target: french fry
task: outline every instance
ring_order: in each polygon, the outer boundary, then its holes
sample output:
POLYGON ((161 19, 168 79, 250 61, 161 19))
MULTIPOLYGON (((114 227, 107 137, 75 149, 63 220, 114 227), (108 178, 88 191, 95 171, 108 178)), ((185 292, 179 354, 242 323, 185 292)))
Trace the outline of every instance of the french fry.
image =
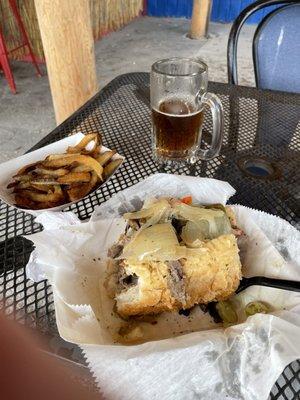
POLYGON ((76 155, 80 155, 80 153, 72 154, 62 153, 64 154, 56 154, 50 155, 46 157, 45 161, 42 162, 43 164, 48 161, 57 160, 62 158, 73 157, 76 155))
POLYGON ((13 176, 14 180, 18 182, 20 181, 24 182, 26 181, 30 181, 32 179, 32 175, 26 174, 24 175, 17 175, 13 176))
POLYGON ((84 197, 92 190, 97 183, 98 179, 97 173, 93 172, 92 173, 90 182, 83 185, 77 187, 73 187, 68 190, 67 191, 69 197, 71 201, 75 201, 84 197))
POLYGON ((111 159, 116 152, 115 150, 109 150, 111 151, 107 151, 101 154, 95 159, 103 166, 111 159))
POLYGON ((37 184, 30 182, 30 186, 34 189, 42 192, 48 193, 50 191, 54 191, 53 185, 41 184, 37 184))
POLYGON ((40 167, 35 169, 35 172, 39 175, 58 176, 56 177, 65 175, 69 173, 69 170, 65 168, 52 169, 40 168, 40 167))
POLYGON ((36 209, 36 203, 30 199, 25 195, 21 193, 17 193, 16 195, 15 193, 15 201, 17 206, 22 208, 29 209, 36 209))
POLYGON ((89 166, 83 165, 80 165, 73 167, 71 171, 72 172, 91 172, 92 170, 89 166))
POLYGON ((91 176, 89 172, 69 172, 68 174, 60 177, 57 180, 58 183, 63 184, 82 183, 89 182, 91 178, 91 176))
POLYGON ((36 202, 56 202, 63 199, 63 193, 60 186, 55 184, 54 188, 54 192, 49 191, 47 194, 39 193, 35 191, 29 190, 25 190, 24 193, 30 199, 36 202))
POLYGON ((13 181, 11 182, 7 185, 7 189, 11 189, 17 186, 18 184, 18 182, 17 181, 13 181))
POLYGON ((21 168, 14 177, 21 175, 24 175, 29 171, 35 168, 39 163, 40 162, 36 162, 29 164, 21 168))
POLYGON ((97 148, 99 144, 99 136, 96 132, 95 134, 87 134, 77 145, 72 147, 68 147, 67 152, 68 153, 73 153, 90 154, 94 152, 97 148), (93 140, 94 140, 94 145, 92 149, 90 150, 86 150, 86 146, 93 140))
POLYGON ((119 166, 123 161, 122 159, 117 159, 112 161, 104 167, 104 171, 103 172, 105 180, 107 178, 114 173, 114 172, 119 166))
POLYGON ((34 210, 45 209, 55 207, 60 205, 63 204, 63 200, 58 201, 54 202, 36 202, 31 200, 23 195, 18 194, 16 195, 15 196, 15 201, 17 206, 26 209, 36 209, 34 210))
POLYGON ((58 168, 69 165, 76 162, 76 163, 81 164, 88 166, 93 170, 94 170, 100 179, 102 180, 102 176, 103 168, 96 160, 89 156, 85 155, 69 155, 66 157, 61 157, 63 158, 49 160, 44 162, 43 165, 47 167, 58 168))
POLYGON ((39 185, 55 185, 57 184, 57 180, 52 177, 47 178, 47 177, 38 178, 38 177, 30 180, 31 185, 32 184, 39 185))
POLYGON ((14 192, 16 192, 20 190, 29 188, 31 186, 31 182, 29 181, 19 181, 21 182, 16 182, 16 185, 14 187, 14 192))
POLYGON ((95 159, 99 156, 100 152, 100 146, 99 146, 94 150, 92 151, 87 153, 87 152, 82 153, 88 155, 94 158, 95 159))

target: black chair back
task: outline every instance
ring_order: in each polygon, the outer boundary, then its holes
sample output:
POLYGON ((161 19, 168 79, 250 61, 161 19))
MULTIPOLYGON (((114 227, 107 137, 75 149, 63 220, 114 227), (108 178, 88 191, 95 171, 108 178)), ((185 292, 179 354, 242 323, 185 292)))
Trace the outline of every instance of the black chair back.
POLYGON ((253 13, 267 7, 275 5, 283 5, 287 4, 300 3, 300 0, 258 0, 245 8, 236 19, 233 23, 229 36, 227 50, 228 83, 233 84, 238 84, 237 63, 237 50, 238 40, 241 29, 245 22, 253 13))

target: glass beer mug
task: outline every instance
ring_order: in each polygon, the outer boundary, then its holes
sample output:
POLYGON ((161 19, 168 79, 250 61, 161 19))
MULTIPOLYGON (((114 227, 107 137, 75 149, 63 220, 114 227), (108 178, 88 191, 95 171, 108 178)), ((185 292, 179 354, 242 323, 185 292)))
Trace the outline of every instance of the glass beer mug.
POLYGON ((152 64, 150 80, 150 91, 152 118, 152 144, 154 157, 158 163, 171 162, 185 162, 193 164, 199 159, 208 160, 218 155, 222 144, 223 132, 223 112, 222 105, 218 97, 211 93, 207 93, 208 77, 208 68, 204 62, 187 58, 172 58, 158 61, 152 64), (211 146, 207 149, 200 148, 202 128, 204 116, 204 105, 210 106, 213 123, 211 146))

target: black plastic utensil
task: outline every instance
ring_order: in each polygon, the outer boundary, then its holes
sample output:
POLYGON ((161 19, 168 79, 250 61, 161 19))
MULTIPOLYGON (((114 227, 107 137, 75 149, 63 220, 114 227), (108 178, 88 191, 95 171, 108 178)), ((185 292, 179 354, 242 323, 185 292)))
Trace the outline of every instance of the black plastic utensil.
POLYGON ((257 276, 248 278, 243 277, 237 290, 236 289, 236 294, 237 294, 249 287, 254 285, 270 287, 282 289, 292 291, 300 292, 300 281, 285 280, 281 279, 270 278, 262 276, 257 276))

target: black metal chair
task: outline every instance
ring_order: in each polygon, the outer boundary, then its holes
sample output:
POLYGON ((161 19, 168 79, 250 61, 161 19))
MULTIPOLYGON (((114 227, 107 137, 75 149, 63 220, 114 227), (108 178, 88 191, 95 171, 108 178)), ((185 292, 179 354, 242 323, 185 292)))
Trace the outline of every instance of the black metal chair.
MULTIPOLYGON (((290 50, 294 51, 292 58, 296 58, 294 68, 288 68, 286 61, 287 54, 281 57, 279 70, 282 69, 281 75, 276 69, 275 75, 272 67, 278 61, 274 50, 272 54, 271 48, 275 48, 280 37, 280 29, 270 29, 270 25, 276 16, 289 13, 281 13, 281 11, 287 10, 293 6, 297 12, 290 10, 293 13, 297 14, 296 19, 298 19, 299 13, 300 0, 258 0, 244 9, 236 19, 233 24, 229 35, 227 52, 228 70, 228 80, 230 84, 238 84, 237 61, 237 47, 239 35, 242 27, 247 19, 254 13, 267 7, 277 5, 281 7, 271 11, 262 21, 257 27, 253 43, 253 58, 256 83, 257 87, 263 89, 281 90, 298 92, 299 87, 298 58, 300 61, 299 46, 299 41, 290 34, 288 38, 292 38, 292 44, 296 44, 295 50, 285 42, 286 53, 290 50), (269 25, 268 32, 268 36, 269 48, 267 42, 261 47, 268 50, 263 52, 259 46, 261 35, 266 25, 269 25), (286 76, 289 72, 289 78, 283 75, 284 71, 286 76), (270 35, 274 33, 274 41, 270 35), (292 83, 297 81, 297 85, 292 83)), ((281 104, 278 104, 278 110, 275 116, 273 111, 274 105, 269 103, 268 101, 260 100, 260 113, 258 118, 257 133, 255 140, 256 144, 265 145, 271 145, 274 149, 285 148, 289 146, 294 135, 300 118, 300 110, 296 106, 294 118, 285 119, 285 111, 281 104), (274 134, 279 128, 287 133, 283 136, 279 136, 274 134)), ((230 106, 233 113, 238 105, 231 101, 230 106)), ((298 25, 294 28, 298 31, 298 25)))
MULTIPOLYGON (((244 9, 236 19, 233 24, 230 33, 228 41, 227 53, 228 71, 228 79, 229 83, 234 84, 238 84, 237 63, 237 48, 238 40, 241 29, 245 22, 251 15, 259 10, 263 9, 270 6, 279 5, 284 6, 280 8, 283 9, 288 5, 293 4, 300 4, 300 0, 259 0, 249 5, 249 6, 244 9)), ((260 81, 258 78, 258 60, 256 56, 257 54, 255 47, 256 40, 254 40, 253 51, 253 56, 254 66, 256 78, 256 83, 259 88, 260 86, 260 81)), ((277 9, 266 16, 262 23, 258 27, 255 35, 255 39, 257 38, 257 34, 261 31, 262 24, 269 20, 272 15, 278 12, 277 9)), ((268 88, 273 89, 272 86, 268 88)))

